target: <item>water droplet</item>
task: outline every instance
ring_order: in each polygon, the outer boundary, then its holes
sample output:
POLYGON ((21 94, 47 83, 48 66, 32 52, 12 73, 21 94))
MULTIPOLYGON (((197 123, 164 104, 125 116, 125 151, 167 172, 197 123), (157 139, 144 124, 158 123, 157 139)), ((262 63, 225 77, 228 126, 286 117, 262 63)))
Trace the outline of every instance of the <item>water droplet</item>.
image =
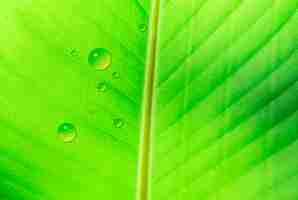
POLYGON ((147 29, 147 28, 146 24, 141 24, 139 25, 139 29, 141 32, 145 32, 147 29))
POLYGON ((107 89, 107 84, 105 82, 101 82, 97 84, 97 90, 100 92, 105 92, 107 89))
POLYGON ((92 66, 99 70, 104 70, 108 68, 111 65, 112 59, 111 53, 107 50, 103 48, 97 48, 93 50, 92 50, 89 55, 88 59, 88 63, 92 66))
POLYGON ((67 50, 67 54, 70 56, 75 57, 79 56, 79 50, 75 48, 70 48, 67 50))
POLYGON ((113 78, 116 79, 120 78, 120 74, 117 72, 113 72, 112 75, 113 78))
POLYGON ((73 124, 69 123, 63 123, 59 125, 57 130, 58 136, 61 140, 67 143, 72 142, 75 138, 77 136, 77 132, 75 126, 73 124))
POLYGON ((79 54, 78 50, 74 48, 72 48, 69 50, 69 54, 74 57, 78 56, 79 54))
POLYGON ((113 123, 116 128, 120 128, 124 126, 124 123, 122 119, 118 118, 116 119, 115 120, 114 118, 113 123))

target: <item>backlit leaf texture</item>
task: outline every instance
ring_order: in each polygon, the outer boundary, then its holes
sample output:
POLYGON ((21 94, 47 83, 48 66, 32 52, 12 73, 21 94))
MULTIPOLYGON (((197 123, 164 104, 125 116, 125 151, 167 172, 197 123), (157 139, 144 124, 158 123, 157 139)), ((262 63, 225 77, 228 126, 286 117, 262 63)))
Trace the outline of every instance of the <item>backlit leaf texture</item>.
POLYGON ((2 2, 0 21, 0 82, 0 200, 72 200, 98 199, 149 200, 294 200, 298 199, 298 140, 298 0, 97 0, 51 0, 12 0, 2 2), (106 49, 111 54, 111 65, 105 70, 99 70, 88 63, 89 54, 96 48, 106 49), (74 126, 76 135, 73 141, 67 143, 59 138, 59 127, 66 123, 74 126), (139 184, 144 181, 149 196, 138 196, 139 184), (145 168, 148 172, 148 179, 139 178, 145 168), (153 68, 152 79, 148 79, 148 68, 153 68), (152 87, 153 95, 148 95, 148 82, 152 87), (150 102, 149 110, 143 109, 144 102, 150 102), (149 139, 144 141, 143 132, 149 133, 149 139), (141 158, 144 150, 148 157, 141 158), (143 128, 144 121, 150 126, 143 128), (144 148, 146 142, 150 149, 144 148), (154 4, 159 6, 150 8, 154 4))
POLYGON ((282 199, 293 200, 298 198, 297 183, 298 164, 296 155, 298 151, 298 103, 298 23, 297 0, 237 0, 233 1, 219 0, 195 0, 191 1, 179 0, 170 0, 161 2, 157 66, 156 70, 155 109, 155 121, 153 125, 153 144, 151 194, 153 200, 220 200, 243 199, 247 200, 266 199, 282 199))
POLYGON ((140 31, 139 26, 148 22, 148 1, 128 0, 115 1, 105 0, 82 0, 50 1, 13 0, 2 3, 0 10, 1 14, 0 43, 0 74, 1 78, 0 111, 0 199, 14 200, 49 199, 79 200, 96 198, 105 199, 134 199, 136 187, 139 135, 140 107, 142 99, 144 66, 146 53, 147 31, 140 31), (112 64, 107 70, 101 71, 88 64, 89 53, 95 48, 105 48, 112 54, 112 64), (76 127, 77 136, 72 143, 65 143, 57 137, 57 128, 64 123, 71 123, 76 127), (97 84, 105 83, 105 91, 97 90, 97 84), (121 127, 115 123, 122 121, 121 127))

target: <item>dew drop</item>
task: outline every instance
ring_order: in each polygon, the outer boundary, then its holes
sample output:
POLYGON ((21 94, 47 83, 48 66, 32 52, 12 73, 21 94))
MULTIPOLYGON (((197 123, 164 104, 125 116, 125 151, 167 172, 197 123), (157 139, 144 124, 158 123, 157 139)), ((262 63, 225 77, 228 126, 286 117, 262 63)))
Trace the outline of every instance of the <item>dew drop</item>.
POLYGON ((105 82, 101 82, 96 85, 98 86, 96 86, 98 91, 101 92, 105 92, 107 89, 107 84, 105 82))
POLYGON ((113 78, 116 79, 120 78, 120 74, 117 72, 113 72, 112 75, 113 78))
POLYGON ((139 29, 141 32, 145 32, 147 29, 147 28, 146 24, 141 24, 139 25, 139 29))
POLYGON ((71 142, 76 138, 77 134, 77 133, 76 129, 74 125, 70 123, 63 123, 59 125, 57 130, 58 136, 60 139, 66 143, 70 143, 71 142))
POLYGON ((115 120, 114 118, 113 123, 116 128, 120 128, 124 126, 124 123, 122 119, 118 118, 116 119, 115 120))
POLYGON ((97 48, 93 50, 92 50, 89 55, 88 59, 88 63, 92 66, 99 70, 105 70, 111 65, 112 59, 111 53, 107 50, 103 48, 97 48))
POLYGON ((79 54, 78 50, 74 48, 70 49, 69 52, 70 56, 77 57, 79 54))

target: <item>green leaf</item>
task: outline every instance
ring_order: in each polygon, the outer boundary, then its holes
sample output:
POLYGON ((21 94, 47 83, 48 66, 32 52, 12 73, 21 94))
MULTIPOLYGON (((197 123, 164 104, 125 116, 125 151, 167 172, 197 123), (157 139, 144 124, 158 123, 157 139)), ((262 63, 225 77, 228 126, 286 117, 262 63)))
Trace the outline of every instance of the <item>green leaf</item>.
POLYGON ((108 200, 120 199, 127 200, 198 200, 256 200, 293 200, 298 198, 298 163, 296 156, 298 149, 298 82, 298 0, 127 0, 85 0, 45 1, 14 0, 3 2, 0 8, 0 75, 1 79, 0 110, 0 199, 53 200, 81 200, 98 198, 108 200))

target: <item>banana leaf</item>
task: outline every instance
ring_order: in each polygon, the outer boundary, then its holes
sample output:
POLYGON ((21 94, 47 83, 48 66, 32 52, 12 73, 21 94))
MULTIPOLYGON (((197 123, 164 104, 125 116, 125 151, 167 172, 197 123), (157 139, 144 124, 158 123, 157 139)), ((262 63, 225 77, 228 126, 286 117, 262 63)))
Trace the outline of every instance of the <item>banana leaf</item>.
POLYGON ((3 2, 0 7, 0 82, 0 200, 81 200, 97 198, 107 200, 199 200, 298 200, 298 102, 298 0, 97 0, 51 0, 12 0, 3 2))

